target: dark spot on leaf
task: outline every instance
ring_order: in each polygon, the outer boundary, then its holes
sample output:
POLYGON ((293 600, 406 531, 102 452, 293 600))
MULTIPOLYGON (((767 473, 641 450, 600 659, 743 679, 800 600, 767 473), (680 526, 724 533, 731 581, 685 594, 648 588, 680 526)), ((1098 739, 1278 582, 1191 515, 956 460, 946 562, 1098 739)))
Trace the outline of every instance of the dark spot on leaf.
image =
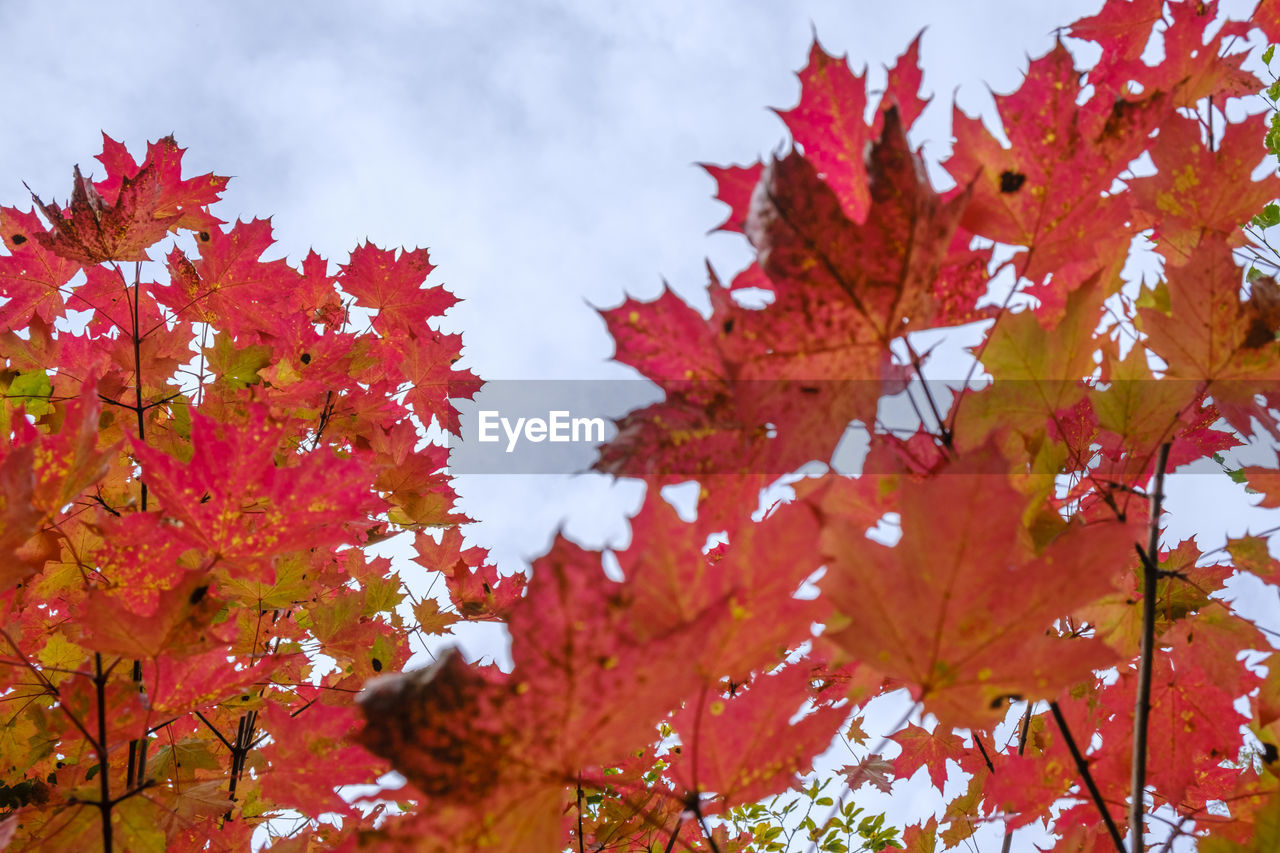
POLYGON ((380 672, 383 667, 382 662, 377 658, 372 658, 371 663, 372 669, 376 672, 380 672))
POLYGON ((819 388, 812 386, 801 386, 800 389, 801 392, 807 394, 815 395, 819 393, 819 388))
POLYGON ((199 239, 203 242, 208 242, 211 238, 209 232, 205 231, 200 231, 199 234, 199 239))
POLYGON ((13 234, 11 237, 11 242, 15 245, 21 245, 27 241, 27 237, 21 234, 13 234))
POLYGON ((301 363, 305 365, 310 363, 312 356, 308 353, 303 353, 300 357, 301 363))
POLYGON ((491 588, 487 582, 482 582, 482 587, 486 595, 491 593, 491 588))
POLYGON ((1276 746, 1270 743, 1264 743, 1263 761, 1267 764, 1274 763, 1280 756, 1280 750, 1277 750, 1276 746))
POLYGON ((241 701, 249 701, 251 697, 247 694, 245 694, 241 696, 241 701))
POLYGON ((211 495, 206 492, 202 496, 199 502, 202 504, 209 502, 211 499, 211 495))
POLYGON ((1026 180, 1026 176, 1022 173, 1006 170, 1000 174, 1000 191, 1007 194, 1014 193, 1021 189, 1026 180))
POLYGON ((198 604, 205 596, 208 590, 207 584, 194 588, 189 597, 189 603, 193 605, 198 604))
POLYGON ((735 321, 732 317, 723 322, 723 330, 725 334, 731 333, 734 327, 735 321))

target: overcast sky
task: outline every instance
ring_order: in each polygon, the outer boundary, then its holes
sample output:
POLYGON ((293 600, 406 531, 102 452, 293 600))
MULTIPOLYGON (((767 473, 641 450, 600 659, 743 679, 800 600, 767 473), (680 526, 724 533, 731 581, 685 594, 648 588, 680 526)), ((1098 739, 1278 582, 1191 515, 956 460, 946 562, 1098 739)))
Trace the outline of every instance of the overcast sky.
MULTIPOLYGON (((613 347, 593 306, 617 306, 626 296, 655 297, 663 279, 691 302, 705 306, 705 259, 730 274, 746 259, 745 242, 738 236, 706 233, 724 218, 710 179, 695 163, 748 163, 785 141, 784 126, 766 107, 790 108, 799 99, 796 77, 815 32, 826 48, 877 74, 926 26, 922 50, 926 89, 939 95, 914 136, 930 158, 945 155, 949 142, 949 99, 953 91, 966 111, 991 110, 986 85, 999 92, 1015 88, 1028 59, 1051 48, 1055 28, 1097 10, 1101 0, 955 2, 951 0, 704 0, 422 0, 291 3, 231 0, 209 3, 0 0, 0 203, 28 207, 23 180, 44 197, 67 198, 73 163, 97 174, 102 130, 125 142, 140 160, 147 141, 172 132, 185 149, 188 175, 211 171, 235 176, 217 212, 224 220, 272 215, 281 252, 296 262, 312 247, 337 263, 359 242, 430 247, 438 278, 466 301, 450 313, 449 328, 466 332, 465 364, 484 378, 623 378, 634 374, 608 362, 613 347)), ((641 492, 633 485, 586 477, 473 477, 459 483, 466 511, 485 522, 471 530, 509 569, 540 553, 560 525, 585 544, 622 543, 641 492)), ((1187 511, 1179 539, 1209 516, 1187 511)), ((1218 484, 1239 505, 1240 489, 1218 484)), ((1246 515, 1224 519, 1240 528, 1246 515)))

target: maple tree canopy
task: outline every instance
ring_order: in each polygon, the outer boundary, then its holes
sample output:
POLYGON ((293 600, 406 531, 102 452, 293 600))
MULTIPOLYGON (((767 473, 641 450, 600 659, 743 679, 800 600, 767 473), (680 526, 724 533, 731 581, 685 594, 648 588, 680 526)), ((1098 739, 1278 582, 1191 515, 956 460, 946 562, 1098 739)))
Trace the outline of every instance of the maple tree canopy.
POLYGON ((482 548, 464 547, 443 449, 424 442, 426 427, 456 428, 452 398, 471 396, 479 381, 456 365, 462 343, 435 322, 456 300, 435 282, 427 253, 358 246, 343 265, 272 260, 268 222, 221 223, 209 211, 226 179, 184 178, 173 139, 152 143, 142 164, 105 137, 99 182, 75 170, 70 202, 0 209, 0 383, 0 534, 6 717, 0 843, 16 849, 247 850, 256 830, 280 850, 713 851, 903 847, 921 853, 963 846, 982 826, 1065 851, 1143 851, 1189 835, 1202 851, 1272 851, 1280 844, 1280 672, 1267 634, 1234 609, 1223 589, 1238 573, 1280 584, 1263 530, 1213 551, 1161 539, 1165 473, 1203 459, 1280 506, 1280 472, 1224 461, 1235 447, 1280 439, 1280 257, 1269 255, 1255 215, 1280 194, 1280 177, 1250 178, 1263 159, 1267 121, 1237 108, 1263 84, 1244 68, 1249 40, 1280 41, 1280 5, 1265 0, 1247 21, 1220 19, 1216 2, 1112 0, 1062 33, 1100 54, 1086 69, 1061 39, 997 105, 998 127, 954 110, 949 189, 934 186, 911 131, 925 107, 916 40, 878 92, 815 43, 801 76, 800 104, 780 114, 793 144, 765 162, 709 169, 729 210, 722 227, 747 239, 755 259, 730 277, 711 270, 707 316, 670 293, 603 311, 619 360, 663 388, 664 400, 625 416, 597 467, 649 484, 626 550, 602 555, 558 537, 528 575, 500 576, 482 548), (512 669, 468 663, 456 650, 406 673, 412 634, 443 634, 460 619, 504 621, 512 637, 512 669), (863 783, 886 790, 919 771, 952 795, 941 815, 898 832, 845 803, 863 783), (870 443, 857 474, 792 478, 793 498, 761 502, 780 473, 829 462, 853 423, 870 443), (411 532, 415 564, 442 576, 450 601, 410 596, 394 565, 366 547, 411 532), (913 712, 878 744, 865 735, 866 703, 901 690, 913 712), (834 742, 840 793, 796 782, 834 742), (950 334, 972 341, 972 368, 935 357, 932 343, 950 334), (697 481, 696 512, 687 520, 660 496, 663 486, 697 481), (780 792, 821 811, 771 815, 761 802, 780 792), (882 418, 894 398, 917 414, 908 430, 882 418), (1159 273, 1137 281, 1125 270, 1142 257, 1159 273), (361 790, 392 768, 405 783, 361 790))

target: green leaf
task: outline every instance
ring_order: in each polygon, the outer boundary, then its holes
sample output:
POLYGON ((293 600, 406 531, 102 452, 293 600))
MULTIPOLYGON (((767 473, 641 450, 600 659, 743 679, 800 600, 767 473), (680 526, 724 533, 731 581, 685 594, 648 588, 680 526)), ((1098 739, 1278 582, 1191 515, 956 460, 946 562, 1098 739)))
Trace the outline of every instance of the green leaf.
POLYGON ((51 413, 53 408, 49 400, 52 393, 52 383, 45 371, 31 371, 18 374, 10 384, 7 394, 13 405, 22 405, 27 414, 38 417, 51 413))
POLYGON ((223 381, 236 388, 259 384, 262 380, 258 372, 270 364, 272 359, 272 350, 269 346, 258 344, 237 348, 230 335, 220 334, 215 338, 214 345, 203 350, 209 369, 223 381))
POLYGON ((1276 45, 1269 45, 1262 55, 1262 61, 1266 64, 1270 64, 1276 48, 1276 45))

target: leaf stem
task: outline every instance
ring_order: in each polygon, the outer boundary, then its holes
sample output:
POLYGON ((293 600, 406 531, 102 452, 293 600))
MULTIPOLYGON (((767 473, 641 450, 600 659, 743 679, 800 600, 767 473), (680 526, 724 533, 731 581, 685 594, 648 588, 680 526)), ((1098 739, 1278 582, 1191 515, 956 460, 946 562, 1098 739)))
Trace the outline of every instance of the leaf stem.
POLYGON ((1171 447, 1170 441, 1160 446, 1156 462, 1154 487, 1150 496, 1150 511, 1147 553, 1143 574, 1143 616, 1139 666, 1135 705, 1130 809, 1131 853, 1142 853, 1144 842, 1144 825, 1147 746, 1154 645, 1158 574, 1148 567, 1158 566, 1160 526, 1165 474, 1171 447))
POLYGON ((1066 744, 1084 784, 1094 804, 1101 816, 1118 853, 1126 853, 1123 839, 1105 803, 1089 769, 1087 761, 1081 753, 1071 733, 1056 701, 1050 701, 1050 710, 1066 744))

